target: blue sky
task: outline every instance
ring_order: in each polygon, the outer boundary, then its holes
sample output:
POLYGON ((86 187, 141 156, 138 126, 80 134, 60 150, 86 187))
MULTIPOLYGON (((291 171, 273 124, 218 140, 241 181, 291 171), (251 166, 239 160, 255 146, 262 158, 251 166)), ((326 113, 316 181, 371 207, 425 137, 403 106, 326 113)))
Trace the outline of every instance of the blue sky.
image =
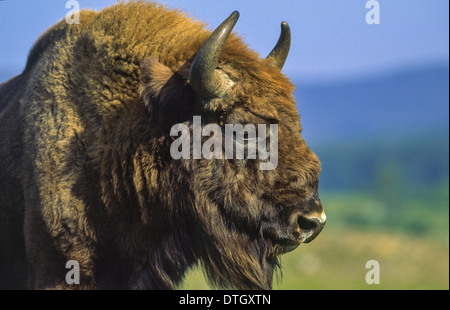
MULTIPOLYGON (((284 20, 290 24, 293 36, 291 52, 283 70, 290 76, 303 80, 338 80, 376 74, 401 68, 432 63, 448 63, 449 53, 449 2, 445 0, 379 0, 380 8, 380 25, 368 25, 364 19, 368 10, 365 8, 366 0, 240 0, 213 1, 209 0, 160 0, 168 6, 182 9, 200 20, 205 21, 212 30, 234 10, 240 10, 241 16, 235 29, 251 47, 264 57, 270 52, 278 37, 280 29, 280 22, 284 20)), ((29 49, 40 34, 53 24, 64 17, 68 11, 65 0, 5 0, 0 2, 0 69, 1 73, 17 74, 23 69, 29 49)), ((91 8, 99 10, 104 7, 113 4, 116 0, 79 0, 81 8, 91 8)))

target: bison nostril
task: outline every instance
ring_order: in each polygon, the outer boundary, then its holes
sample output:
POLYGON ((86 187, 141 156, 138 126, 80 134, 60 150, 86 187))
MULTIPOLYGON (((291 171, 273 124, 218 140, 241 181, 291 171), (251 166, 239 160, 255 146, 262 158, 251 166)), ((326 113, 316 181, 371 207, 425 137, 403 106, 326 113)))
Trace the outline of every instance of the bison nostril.
POLYGON ((311 241, 320 233, 324 226, 325 222, 317 218, 307 218, 303 216, 299 216, 297 220, 297 222, 300 232, 296 234, 296 239, 297 239, 301 242, 307 243, 311 241))
POLYGON ((299 226, 302 231, 305 231, 313 229, 315 230, 316 226, 317 228, 317 223, 304 217, 300 216, 297 221, 297 222, 299 226))

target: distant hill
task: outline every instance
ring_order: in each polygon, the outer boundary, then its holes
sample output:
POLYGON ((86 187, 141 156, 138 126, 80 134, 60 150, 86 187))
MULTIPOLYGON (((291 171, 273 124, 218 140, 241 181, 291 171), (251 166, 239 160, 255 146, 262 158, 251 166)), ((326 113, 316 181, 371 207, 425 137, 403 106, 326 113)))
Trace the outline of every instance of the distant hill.
POLYGON ((331 141, 355 139, 366 139, 370 137, 385 137, 414 134, 433 131, 445 131, 448 136, 449 116, 449 68, 447 64, 413 68, 399 72, 363 79, 324 84, 310 85, 298 82, 295 95, 301 116, 305 139, 314 144, 331 141))

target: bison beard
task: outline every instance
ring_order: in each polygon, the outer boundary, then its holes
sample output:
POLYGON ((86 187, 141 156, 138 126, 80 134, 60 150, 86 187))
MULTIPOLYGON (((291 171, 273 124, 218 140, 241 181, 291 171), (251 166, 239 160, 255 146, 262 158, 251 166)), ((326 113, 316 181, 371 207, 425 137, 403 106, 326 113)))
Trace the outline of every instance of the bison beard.
POLYGON ((318 196, 319 161, 302 139, 298 112, 292 94, 294 87, 280 71, 289 50, 290 34, 287 24, 283 23, 280 39, 267 58, 262 59, 231 32, 240 14, 234 12, 212 33, 201 24, 180 13, 151 2, 132 1, 117 4, 100 12, 81 11, 79 24, 58 23, 41 36, 30 52, 25 71, 0 86, 0 288, 61 289, 174 289, 181 283, 187 270, 198 264, 202 265, 210 282, 217 287, 231 287, 241 289, 271 289, 274 270, 279 267, 278 256, 316 238, 325 223, 325 215, 318 196), (204 124, 278 124, 278 168, 268 171, 259 170, 259 159, 174 160, 170 155, 170 146, 174 139, 168 132, 174 124, 184 123, 192 130, 192 117, 201 114, 204 124), (65 263, 75 259, 80 265, 80 285, 71 285, 65 282, 65 263))

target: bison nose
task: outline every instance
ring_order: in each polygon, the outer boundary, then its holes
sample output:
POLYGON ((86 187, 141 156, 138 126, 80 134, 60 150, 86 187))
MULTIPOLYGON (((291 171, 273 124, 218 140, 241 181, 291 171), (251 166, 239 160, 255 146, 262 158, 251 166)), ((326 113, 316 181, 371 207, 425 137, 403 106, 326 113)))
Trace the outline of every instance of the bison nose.
POLYGON ((326 221, 326 217, 319 199, 311 199, 297 206, 293 206, 292 208, 286 207, 283 213, 278 214, 278 220, 274 223, 265 223, 262 227, 263 236, 273 241, 277 244, 280 245, 283 253, 291 251, 297 247, 302 243, 307 243, 315 239, 322 230, 326 221))
POLYGON ((293 234, 294 239, 298 242, 308 243, 315 239, 319 234, 322 230, 325 224, 325 220, 316 217, 310 218, 304 216, 300 216, 297 221, 297 230, 293 234))
POLYGON ((319 200, 316 200, 312 203, 316 204, 316 208, 313 208, 317 211, 307 214, 301 213, 293 214, 291 220, 291 227, 293 227, 292 235, 292 239, 299 243, 308 243, 315 239, 319 234, 322 230, 326 222, 326 216, 324 211, 322 205, 319 200), (316 212, 320 210, 320 213, 316 212))

